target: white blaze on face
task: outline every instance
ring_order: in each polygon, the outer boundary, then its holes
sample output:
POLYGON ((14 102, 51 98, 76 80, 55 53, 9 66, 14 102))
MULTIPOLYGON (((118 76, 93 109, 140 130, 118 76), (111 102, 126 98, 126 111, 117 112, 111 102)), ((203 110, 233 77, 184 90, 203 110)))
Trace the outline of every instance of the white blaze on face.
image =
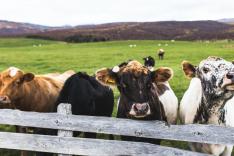
POLYGON ((118 73, 120 69, 119 66, 115 66, 112 70, 112 72, 117 73, 118 73))
POLYGON ((10 67, 9 70, 9 75, 12 77, 14 77, 17 73, 19 70, 18 68, 14 67, 10 67))

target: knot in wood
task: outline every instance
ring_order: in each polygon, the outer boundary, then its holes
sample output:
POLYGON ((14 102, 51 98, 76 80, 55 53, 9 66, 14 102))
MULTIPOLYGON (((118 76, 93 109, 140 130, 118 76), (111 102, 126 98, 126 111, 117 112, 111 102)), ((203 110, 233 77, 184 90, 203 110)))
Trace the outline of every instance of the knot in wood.
POLYGON ((196 135, 200 135, 199 136, 204 134, 201 132, 195 132, 192 134, 196 135))
POLYGON ((135 133, 136 136, 142 136, 143 134, 144 133, 140 130, 136 130, 135 133))

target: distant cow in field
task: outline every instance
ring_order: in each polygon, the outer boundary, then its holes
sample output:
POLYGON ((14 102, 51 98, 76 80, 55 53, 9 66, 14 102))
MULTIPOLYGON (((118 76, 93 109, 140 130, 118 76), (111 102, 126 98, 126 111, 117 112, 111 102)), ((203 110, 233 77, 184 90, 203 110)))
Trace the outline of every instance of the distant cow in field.
POLYGON ((155 63, 155 59, 153 57, 149 56, 144 58, 143 57, 144 63, 144 65, 149 68, 149 70, 153 71, 154 69, 155 63))
POLYGON ((165 53, 164 49, 159 49, 158 54, 159 60, 163 60, 164 58, 165 53))
MULTIPOLYGON (((77 115, 83 115, 100 116, 104 116, 111 117, 114 105, 114 95, 112 89, 106 86, 104 86, 93 77, 88 75, 84 73, 79 72, 79 73, 73 75, 69 78, 68 78, 63 87, 56 102, 56 106, 61 103, 68 103, 72 105, 72 114, 77 115)), ((91 138, 95 138, 97 134, 89 133, 84 133, 85 137, 91 138)))
MULTIPOLYGON (((175 103, 171 103, 171 101, 164 103, 161 101, 160 97, 167 93, 172 91, 168 86, 163 84, 165 82, 172 78, 173 74, 172 69, 164 67, 159 68, 156 70, 151 72, 149 69, 138 62, 139 61, 132 61, 123 63, 120 65, 113 68, 105 68, 101 69, 96 72, 96 78, 104 84, 109 85, 116 85, 120 93, 120 97, 118 105, 117 118, 127 118, 145 120, 153 120, 174 121, 176 117, 178 104, 174 93, 173 92, 172 97, 168 96, 165 100, 170 100, 174 99, 175 103), (164 107, 164 104, 175 105, 172 112, 169 113, 168 107, 164 107), (166 116, 171 113, 176 116, 166 116)), ((159 140, 143 138, 129 137, 122 137, 123 140, 128 140, 149 142, 158 144, 159 140)))
MULTIPOLYGON (((206 124, 215 124, 225 126, 234 126, 234 76, 234 65, 230 62, 218 57, 210 57, 200 62, 198 67, 194 66, 185 60, 182 64, 183 70, 186 76, 192 79, 190 85, 188 89, 185 93, 181 101, 180 108, 180 116, 182 123, 187 124, 193 123, 206 124)), ((226 156, 231 156, 233 146, 229 145, 218 145, 195 143, 191 143, 190 146, 193 151, 197 151, 211 154, 219 156, 219 155, 226 156)))

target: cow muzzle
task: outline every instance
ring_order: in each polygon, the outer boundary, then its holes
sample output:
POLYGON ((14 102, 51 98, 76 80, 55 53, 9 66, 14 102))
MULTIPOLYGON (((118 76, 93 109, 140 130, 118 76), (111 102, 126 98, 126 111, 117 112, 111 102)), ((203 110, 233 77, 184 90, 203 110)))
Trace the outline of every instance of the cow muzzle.
POLYGON ((129 111, 129 115, 134 117, 137 118, 143 118, 151 114, 150 107, 148 103, 134 103, 131 108, 130 113, 129 111))
POLYGON ((4 96, 0 96, 0 104, 10 104, 11 102, 11 101, 8 96, 2 95, 4 96))
POLYGON ((230 71, 232 72, 228 72, 225 76, 223 80, 223 83, 222 88, 226 88, 228 90, 234 90, 234 71, 230 71))

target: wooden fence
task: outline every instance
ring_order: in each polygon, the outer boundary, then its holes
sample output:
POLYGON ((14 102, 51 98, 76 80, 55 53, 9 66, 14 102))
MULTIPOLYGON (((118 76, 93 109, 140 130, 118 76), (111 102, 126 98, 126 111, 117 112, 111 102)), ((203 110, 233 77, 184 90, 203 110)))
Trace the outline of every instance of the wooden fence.
POLYGON ((72 137, 72 132, 75 131, 91 132, 107 134, 121 135, 142 137, 149 138, 173 140, 216 144, 233 145, 234 143, 234 128, 228 127, 224 127, 213 125, 198 125, 193 124, 189 125, 168 125, 163 122, 157 121, 139 121, 135 120, 111 118, 103 117, 87 116, 71 115, 71 108, 70 104, 60 104, 58 108, 58 113, 48 113, 26 112, 17 110, 1 109, 0 112, 0 124, 15 125, 29 127, 35 127, 53 129, 58 129, 58 136, 54 136, 31 134, 26 134, 6 132, 0 132, 0 148, 44 152, 48 152, 75 155, 150 155, 171 156, 175 155, 194 156, 203 156, 208 154, 198 153, 174 148, 155 145, 147 143, 111 140, 95 139, 72 137))

